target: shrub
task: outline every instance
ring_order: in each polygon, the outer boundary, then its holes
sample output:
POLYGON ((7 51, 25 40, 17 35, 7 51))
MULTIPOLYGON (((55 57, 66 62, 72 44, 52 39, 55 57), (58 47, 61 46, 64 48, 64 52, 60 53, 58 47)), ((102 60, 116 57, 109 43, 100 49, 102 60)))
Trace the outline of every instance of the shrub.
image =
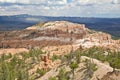
POLYGON ((60 59, 60 57, 56 55, 53 55, 51 59, 53 61, 58 60, 56 59, 60 59))
POLYGON ((46 72, 46 71, 38 68, 36 71, 36 73, 40 74, 42 77, 46 72))
POLYGON ((49 80, 57 80, 56 77, 50 77, 49 80))
POLYGON ((68 78, 67 73, 65 69, 66 68, 61 68, 58 75, 57 76, 58 80, 69 80, 69 76, 68 78))

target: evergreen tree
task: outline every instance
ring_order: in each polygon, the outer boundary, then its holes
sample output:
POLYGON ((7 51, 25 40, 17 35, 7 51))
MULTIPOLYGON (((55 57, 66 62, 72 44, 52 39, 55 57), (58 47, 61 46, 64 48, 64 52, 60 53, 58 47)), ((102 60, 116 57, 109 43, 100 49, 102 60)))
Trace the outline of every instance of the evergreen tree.
POLYGON ((75 69, 78 68, 78 63, 76 62, 70 62, 72 63, 68 66, 73 70, 71 70, 73 75, 73 80, 74 80, 75 73, 75 69))

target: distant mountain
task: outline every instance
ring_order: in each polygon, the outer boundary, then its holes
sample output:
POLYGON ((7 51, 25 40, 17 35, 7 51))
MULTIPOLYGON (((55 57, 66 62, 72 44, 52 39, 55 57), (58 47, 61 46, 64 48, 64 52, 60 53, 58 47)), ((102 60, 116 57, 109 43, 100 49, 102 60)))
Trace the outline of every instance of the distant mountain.
POLYGON ((24 14, 20 15, 6 16, 0 16, 0 30, 16 30, 23 29, 27 27, 35 24, 39 22, 55 21, 60 20, 68 21, 72 22, 85 24, 88 28, 92 29, 106 32, 112 34, 113 36, 120 37, 120 18, 87 18, 83 17, 85 18, 79 17, 56 17, 40 16, 36 16, 24 14))

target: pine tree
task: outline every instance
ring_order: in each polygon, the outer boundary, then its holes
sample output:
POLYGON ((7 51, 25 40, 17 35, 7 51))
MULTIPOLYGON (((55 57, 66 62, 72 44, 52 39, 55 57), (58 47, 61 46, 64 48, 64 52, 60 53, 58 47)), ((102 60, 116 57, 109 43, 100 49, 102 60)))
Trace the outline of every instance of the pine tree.
POLYGON ((71 70, 73 75, 73 80, 74 80, 75 73, 75 69, 78 68, 78 63, 76 62, 70 62, 72 63, 68 66, 73 70, 71 70))

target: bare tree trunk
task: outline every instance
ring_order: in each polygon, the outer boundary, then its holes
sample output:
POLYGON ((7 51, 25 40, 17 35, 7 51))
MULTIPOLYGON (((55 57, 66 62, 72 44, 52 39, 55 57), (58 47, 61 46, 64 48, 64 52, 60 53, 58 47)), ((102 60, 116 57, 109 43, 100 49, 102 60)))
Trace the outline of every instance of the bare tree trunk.
POLYGON ((75 75, 75 71, 74 73, 75 69, 72 69, 72 73, 73 75, 72 80, 74 80, 75 75))

